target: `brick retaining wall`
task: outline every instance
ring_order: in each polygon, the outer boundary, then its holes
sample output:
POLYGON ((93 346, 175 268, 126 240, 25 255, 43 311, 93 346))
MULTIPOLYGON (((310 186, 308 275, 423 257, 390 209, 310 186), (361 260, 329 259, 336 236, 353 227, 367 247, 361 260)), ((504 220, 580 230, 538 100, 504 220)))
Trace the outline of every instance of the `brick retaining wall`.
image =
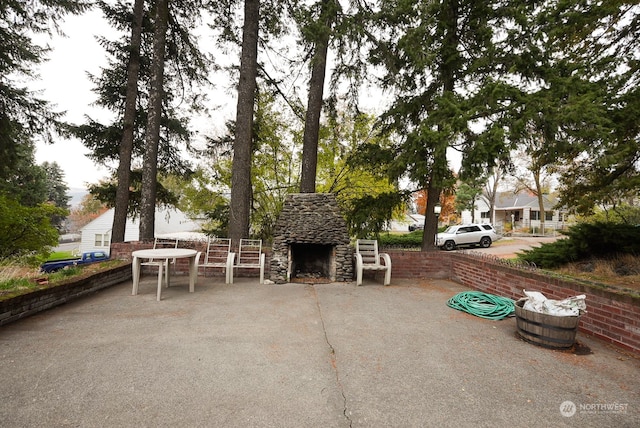
POLYGON ((104 272, 98 273, 66 283, 39 290, 0 301, 0 326, 36 313, 65 303, 80 297, 131 279, 132 275, 130 263, 104 272))
POLYGON ((538 270, 528 269, 510 265, 503 260, 492 257, 456 252, 429 252, 388 250, 392 260, 392 278, 437 278, 448 279, 476 290, 510 298, 516 300, 524 296, 523 290, 538 291, 544 294, 547 298, 559 300, 582 294, 586 294, 587 313, 581 316, 579 326, 580 330, 631 351, 640 355, 640 296, 613 291, 597 284, 593 285, 547 275, 538 270))

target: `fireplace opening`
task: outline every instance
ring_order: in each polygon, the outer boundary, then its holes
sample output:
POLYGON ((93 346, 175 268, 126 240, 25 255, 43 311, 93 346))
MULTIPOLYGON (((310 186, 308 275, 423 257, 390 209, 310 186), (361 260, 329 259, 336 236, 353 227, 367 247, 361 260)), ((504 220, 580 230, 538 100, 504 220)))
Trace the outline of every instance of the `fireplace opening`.
POLYGON ((335 248, 333 245, 292 243, 290 246, 290 268, 289 272, 290 276, 290 282, 311 282, 315 283, 322 282, 330 282, 335 281, 335 248))

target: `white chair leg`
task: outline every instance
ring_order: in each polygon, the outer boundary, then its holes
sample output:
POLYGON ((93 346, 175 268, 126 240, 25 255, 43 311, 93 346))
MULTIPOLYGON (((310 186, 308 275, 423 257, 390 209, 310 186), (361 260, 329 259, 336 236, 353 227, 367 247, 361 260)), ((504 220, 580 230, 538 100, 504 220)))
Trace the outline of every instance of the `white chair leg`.
POLYGON ((264 270, 265 258, 265 254, 261 254, 260 257, 260 284, 264 284, 264 270))
POLYGON ((356 286, 360 286, 362 284, 363 270, 363 263, 362 258, 360 254, 356 254, 356 286))
POLYGON ((388 254, 384 253, 380 255, 384 263, 383 263, 386 269, 385 270, 384 285, 390 285, 391 275, 392 266, 390 257, 388 254))

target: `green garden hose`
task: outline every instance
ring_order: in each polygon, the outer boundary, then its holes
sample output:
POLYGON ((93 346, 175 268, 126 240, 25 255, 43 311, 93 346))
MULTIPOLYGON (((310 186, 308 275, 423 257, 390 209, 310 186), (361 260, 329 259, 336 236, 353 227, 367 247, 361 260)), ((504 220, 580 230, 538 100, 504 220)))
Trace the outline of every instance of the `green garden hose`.
POLYGON ((493 320, 500 320, 513 314, 515 310, 514 301, 510 299, 503 297, 475 291, 465 291, 457 294, 447 301, 447 305, 452 308, 463 311, 482 318, 493 320))

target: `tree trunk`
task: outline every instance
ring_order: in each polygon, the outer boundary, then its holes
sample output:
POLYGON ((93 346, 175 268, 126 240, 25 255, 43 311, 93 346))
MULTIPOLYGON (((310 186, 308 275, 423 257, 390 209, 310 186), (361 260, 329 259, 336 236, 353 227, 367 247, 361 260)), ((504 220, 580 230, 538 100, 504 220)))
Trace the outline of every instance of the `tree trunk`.
POLYGON ((323 96, 330 31, 330 27, 333 17, 329 10, 331 0, 323 0, 322 5, 322 11, 320 19, 324 19, 324 31, 319 35, 315 45, 315 50, 312 62, 312 72, 309 87, 308 103, 305 121, 303 140, 302 167, 300 189, 301 193, 314 193, 316 184, 318 140, 319 136, 320 120, 323 102, 323 96))
POLYGON ((145 150, 143 158, 140 216, 139 240, 152 240, 155 235, 155 220, 157 177, 157 163, 163 100, 164 94, 163 86, 164 70, 164 57, 168 19, 168 0, 158 0, 156 4, 154 37, 153 44, 149 98, 149 108, 145 139, 145 150))
POLYGON ((434 208, 439 202, 441 190, 440 188, 435 186, 434 172, 432 173, 426 190, 427 196, 425 215, 425 222, 424 226, 422 246, 421 251, 434 251, 438 249, 435 242, 438 226, 438 217, 434 212, 434 208))
POLYGON ((130 54, 127 75, 127 80, 125 106, 123 121, 123 132, 119 150, 119 164, 117 172, 117 185, 113 224, 111 238, 111 243, 124 242, 126 223, 128 210, 132 152, 133 146, 135 121, 136 115, 137 89, 140 65, 140 52, 143 14, 144 14, 144 0, 135 0, 134 9, 134 20, 132 24, 130 44, 130 54))
POLYGON ((545 219, 546 215, 544 205, 544 198, 542 186, 541 181, 540 168, 534 173, 534 177, 539 208, 540 233, 545 234, 545 219))
POLYGON ((493 177, 494 181, 493 180, 492 186, 489 193, 489 199, 490 205, 489 209, 490 213, 490 220, 494 228, 496 224, 495 213, 495 205, 499 184, 502 174, 499 169, 495 169, 495 172, 493 177))
POLYGON ((251 174, 253 122, 256 86, 259 18, 259 0, 244 0, 244 18, 242 48, 239 79, 235 138, 233 146, 233 153, 229 231, 229 237, 234 241, 248 237, 252 193, 251 174))
MULTIPOLYGON (((442 86, 442 93, 454 92, 457 68, 459 36, 457 32, 458 24, 458 0, 444 1, 442 6, 443 10, 441 25, 445 31, 440 55, 439 76, 442 86)), ((433 251, 437 250, 435 239, 437 231, 437 218, 433 211, 434 207, 439 201, 442 188, 442 167, 448 167, 446 156, 446 146, 439 146, 435 148, 432 167, 427 188, 427 209, 425 215, 425 225, 422 246, 422 251, 433 251)), ((438 125, 438 132, 444 132, 444 126, 438 125)))

